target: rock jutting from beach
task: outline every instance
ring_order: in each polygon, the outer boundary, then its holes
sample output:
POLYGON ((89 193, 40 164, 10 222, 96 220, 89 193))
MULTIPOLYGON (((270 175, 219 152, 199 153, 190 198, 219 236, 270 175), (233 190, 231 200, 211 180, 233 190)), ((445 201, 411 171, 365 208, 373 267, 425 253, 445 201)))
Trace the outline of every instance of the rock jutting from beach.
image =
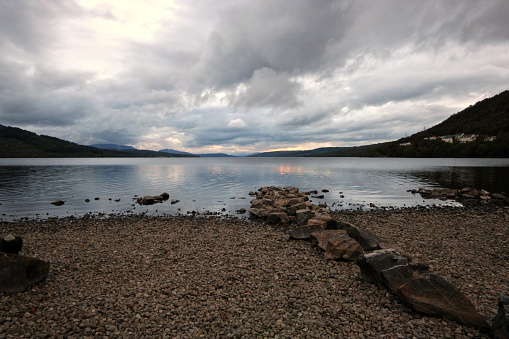
POLYGON ((401 256, 395 249, 381 249, 383 242, 377 235, 347 222, 339 221, 329 225, 319 218, 330 218, 329 211, 309 202, 307 194, 294 187, 261 187, 256 194, 256 199, 251 200, 251 207, 250 211, 253 216, 265 218, 268 223, 286 223, 295 222, 298 226, 289 231, 290 239, 305 240, 315 239, 315 244, 322 244, 325 259, 340 260, 357 262, 365 281, 374 283, 381 288, 385 288, 398 296, 403 302, 416 311, 436 315, 440 315, 452 320, 478 328, 488 328, 486 317, 477 312, 471 301, 467 298, 445 278, 422 269, 426 264, 419 263, 413 268, 409 263, 409 258, 401 256), (335 234, 329 231, 342 228, 345 232, 335 234), (299 205, 294 218, 292 207, 299 205))

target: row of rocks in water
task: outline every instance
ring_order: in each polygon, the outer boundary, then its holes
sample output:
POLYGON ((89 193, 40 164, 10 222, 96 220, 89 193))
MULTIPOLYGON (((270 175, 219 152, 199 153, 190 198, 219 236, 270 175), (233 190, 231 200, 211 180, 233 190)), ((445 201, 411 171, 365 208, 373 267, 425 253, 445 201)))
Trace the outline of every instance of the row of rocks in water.
POLYGON ((34 285, 45 280, 49 272, 50 263, 45 261, 19 254, 22 249, 23 241, 21 237, 9 234, 4 238, 0 238, 0 292, 24 292, 34 285))
POLYGON ((422 198, 427 199, 454 200, 465 203, 472 203, 479 202, 484 203, 491 202, 503 205, 509 206, 509 199, 504 194, 496 193, 491 193, 485 190, 480 190, 469 187, 462 188, 464 189, 442 188, 425 189, 423 188, 407 190, 413 194, 420 194, 422 198))
MULTIPOLYGON (((376 284, 379 288, 387 290, 396 295, 413 310, 432 315, 440 315, 463 324, 482 329, 489 328, 486 317, 478 312, 470 300, 445 278, 429 271, 429 266, 425 263, 411 263, 412 257, 404 253, 389 243, 385 242, 373 233, 346 222, 334 220, 325 206, 316 205, 309 201, 309 192, 301 192, 295 187, 263 187, 251 194, 257 197, 251 201, 250 213, 252 217, 265 219, 268 223, 277 223, 298 224, 288 232, 291 239, 308 240, 323 250, 325 259, 357 262, 364 281, 376 284)), ((499 300, 499 313, 493 320, 493 332, 496 338, 509 338, 509 298, 501 296, 499 300)), ((481 191, 478 196, 484 196, 481 191)))
MULTIPOLYGON (((168 193, 164 192, 164 193, 157 195, 149 195, 141 197, 137 197, 135 196, 134 200, 140 205, 151 205, 159 203, 162 203, 170 199, 168 198, 170 197, 168 193)), ((65 200, 55 200, 57 201, 53 201, 50 203, 56 206, 61 206, 65 204, 65 200)), ((170 204, 175 204, 179 202, 180 202, 180 200, 172 199, 170 204)), ((84 202, 90 202, 90 199, 86 198, 84 202)), ((101 198, 97 197, 93 199, 96 200, 101 200, 99 199, 101 198)), ((116 202, 118 202, 122 199, 115 199, 116 202)), ((111 198, 108 200, 112 200, 111 198)))

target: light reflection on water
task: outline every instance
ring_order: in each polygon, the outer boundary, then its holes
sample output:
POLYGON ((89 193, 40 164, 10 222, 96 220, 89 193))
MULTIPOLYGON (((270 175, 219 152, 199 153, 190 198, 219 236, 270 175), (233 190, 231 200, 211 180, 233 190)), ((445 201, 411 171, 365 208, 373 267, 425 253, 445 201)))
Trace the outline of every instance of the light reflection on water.
POLYGON ((131 211, 135 213, 165 214, 185 213, 192 210, 218 212, 224 208, 231 213, 242 207, 249 208, 249 192, 263 186, 294 186, 304 190, 330 190, 322 200, 335 208, 356 208, 373 203, 379 206, 411 206, 419 204, 444 204, 439 201, 425 201, 407 192, 408 189, 423 187, 450 187, 461 188, 467 186, 486 189, 493 192, 509 192, 509 159, 420 159, 356 158, 192 158, 96 159, 0 159, 0 220, 8 220, 28 216, 57 216, 82 215, 88 212, 117 213, 131 211), (133 197, 168 192, 171 199, 179 199, 180 203, 173 205, 168 202, 151 206, 133 206, 133 197), (65 205, 58 207, 49 204, 55 200, 66 200, 65 205))

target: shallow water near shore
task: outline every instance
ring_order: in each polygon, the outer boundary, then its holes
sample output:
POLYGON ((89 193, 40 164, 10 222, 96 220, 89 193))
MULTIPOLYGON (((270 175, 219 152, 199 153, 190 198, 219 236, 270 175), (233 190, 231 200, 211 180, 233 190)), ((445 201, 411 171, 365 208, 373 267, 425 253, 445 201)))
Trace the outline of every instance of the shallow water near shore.
POLYGON ((423 205, 458 205, 455 201, 424 200, 418 195, 413 195, 406 190, 422 187, 426 188, 441 187, 462 188, 467 186, 499 193, 509 192, 509 159, 406 159, 384 158, 115 158, 67 159, 0 159, 0 220, 7 221, 28 217, 33 218, 80 216, 89 213, 117 214, 122 213, 146 213, 151 215, 187 213, 191 211, 234 214, 236 210, 249 207, 251 197, 247 194, 263 186, 294 186, 304 190, 317 190, 324 195, 324 199, 313 199, 316 203, 325 201, 332 210, 351 209, 366 209, 385 206, 400 207, 423 205), (133 199, 137 196, 156 195, 165 192, 169 193, 170 199, 163 203, 150 206, 138 206, 133 199), (65 200, 64 206, 54 206, 49 203, 56 200, 65 200), (170 200, 180 200, 173 205, 170 200), (323 188, 330 192, 322 193, 323 188))

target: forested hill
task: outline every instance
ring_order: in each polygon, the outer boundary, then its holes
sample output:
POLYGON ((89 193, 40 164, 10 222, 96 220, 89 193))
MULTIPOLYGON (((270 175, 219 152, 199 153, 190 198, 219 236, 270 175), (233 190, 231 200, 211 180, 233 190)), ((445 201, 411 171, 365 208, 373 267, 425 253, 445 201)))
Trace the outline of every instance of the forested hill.
POLYGON ((485 99, 453 115, 438 125, 403 139, 381 145, 366 152, 362 156, 414 157, 509 157, 509 89, 491 98, 485 99), (477 135, 476 141, 462 143, 455 139, 453 143, 447 143, 441 139, 429 140, 435 137, 459 135, 458 134, 477 135), (486 138, 496 136, 494 141, 487 141, 486 138))
POLYGON ((80 145, 50 136, 40 135, 19 128, 0 125, 0 157, 7 158, 62 157, 159 157, 164 156, 168 157, 177 156, 170 154, 163 154, 153 151, 130 150, 118 151, 106 150, 93 147, 80 145))
POLYGON ((491 98, 485 99, 467 108, 460 112, 453 115, 438 125, 419 133, 413 135, 412 138, 420 138, 444 135, 452 135, 460 133, 493 136, 497 136, 509 133, 509 89, 491 98))

